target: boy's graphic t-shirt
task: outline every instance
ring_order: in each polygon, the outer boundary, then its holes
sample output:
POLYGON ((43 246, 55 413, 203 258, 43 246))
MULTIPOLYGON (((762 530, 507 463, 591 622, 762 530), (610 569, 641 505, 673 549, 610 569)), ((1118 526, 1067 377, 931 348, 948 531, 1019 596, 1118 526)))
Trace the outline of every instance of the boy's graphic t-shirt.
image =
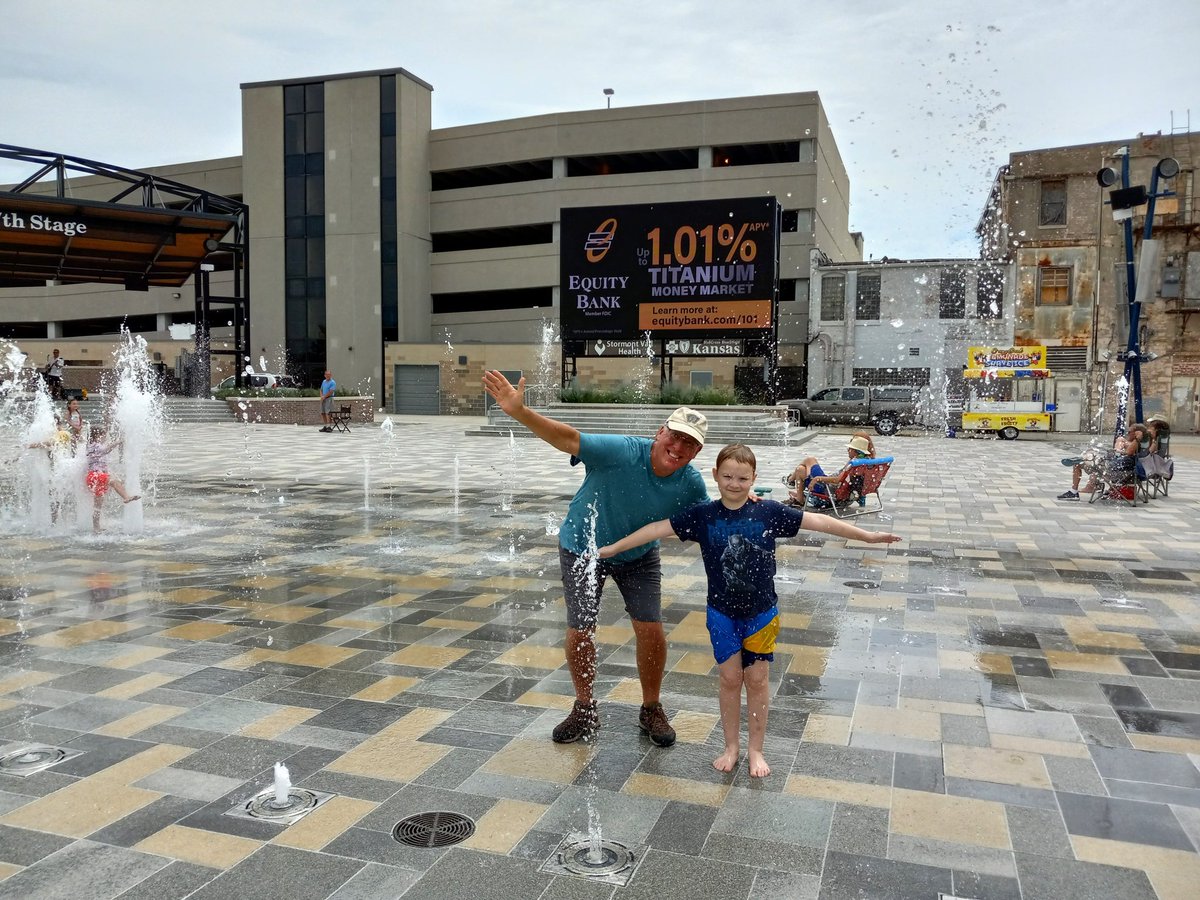
POLYGON ((748 502, 736 510, 731 510, 718 500, 696 505, 670 518, 672 528, 681 541, 696 541, 700 546, 708 580, 708 604, 730 618, 748 618, 769 609, 777 603, 773 581, 776 571, 775 538, 796 536, 801 526, 804 511, 773 501, 748 502))

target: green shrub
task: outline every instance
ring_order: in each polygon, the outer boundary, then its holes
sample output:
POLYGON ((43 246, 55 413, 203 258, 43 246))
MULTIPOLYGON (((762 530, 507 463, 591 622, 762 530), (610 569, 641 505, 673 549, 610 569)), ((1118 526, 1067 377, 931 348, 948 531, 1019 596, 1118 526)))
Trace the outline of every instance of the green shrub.
POLYGON ((649 404, 703 406, 730 405, 737 403, 732 390, 711 387, 697 388, 674 384, 667 384, 661 392, 656 389, 647 392, 631 384, 623 384, 613 388, 600 388, 582 385, 573 385, 562 390, 560 396, 561 402, 568 403, 649 404))

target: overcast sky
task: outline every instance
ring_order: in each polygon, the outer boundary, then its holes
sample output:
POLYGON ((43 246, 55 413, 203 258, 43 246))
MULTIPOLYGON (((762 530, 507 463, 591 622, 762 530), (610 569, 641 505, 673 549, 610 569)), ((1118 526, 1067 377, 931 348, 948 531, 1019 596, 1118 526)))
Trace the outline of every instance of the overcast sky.
MULTIPOLYGON (((80 156, 133 168, 241 154, 239 84, 401 66, 433 85, 433 125, 440 127, 604 105, 603 88, 615 89, 614 106, 818 90, 850 178, 850 228, 865 232, 867 255, 911 258, 976 255, 973 230, 994 173, 1012 151, 1133 137, 1186 124, 1189 106, 1200 131, 1200 0, 986 2, 980 0, 689 2, 685 0, 607 0, 597 3, 533 0, 318 2, 311 0, 107 0, 0 0, 5 33, 0 54, 0 142, 80 156)), ((0 183, 30 172, 2 166, 0 183)))

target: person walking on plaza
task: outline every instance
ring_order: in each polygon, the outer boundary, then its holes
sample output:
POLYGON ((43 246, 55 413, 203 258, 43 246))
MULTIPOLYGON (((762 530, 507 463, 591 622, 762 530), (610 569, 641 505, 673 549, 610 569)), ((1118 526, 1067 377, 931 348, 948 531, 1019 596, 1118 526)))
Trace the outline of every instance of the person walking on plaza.
POLYGON ((63 376, 66 365, 65 359, 60 356, 60 351, 56 347, 53 351, 53 357, 46 367, 45 372, 52 399, 57 401, 63 399, 63 376))
POLYGON ((570 715, 552 731, 557 744, 590 739, 601 726, 592 687, 596 673, 595 633, 601 594, 607 577, 611 575, 622 595, 635 633, 637 666, 643 696, 638 726, 658 746, 671 746, 677 737, 659 698, 666 658, 666 638, 661 619, 661 567, 657 544, 651 542, 602 561, 595 557, 596 548, 614 541, 638 528, 708 499, 702 477, 689 463, 701 451, 708 423, 702 413, 682 407, 673 412, 652 439, 632 436, 583 434, 570 425, 546 417, 524 405, 525 378, 514 387, 498 370, 483 375, 484 388, 502 410, 551 446, 584 463, 587 475, 572 501, 560 531, 560 565, 567 612, 565 652, 576 696, 570 715))
POLYGON ((332 432, 332 418, 334 395, 337 386, 330 370, 326 369, 320 390, 321 406, 321 417, 323 425, 319 430, 326 433, 332 432))
POLYGON ((721 499, 705 502, 648 525, 598 551, 603 560, 670 535, 699 544, 708 580, 707 624, 719 673, 719 707, 725 742, 724 750, 712 763, 719 772, 731 772, 739 760, 741 697, 744 686, 748 718, 748 766, 751 777, 763 777, 771 773, 763 752, 769 705, 769 665, 781 625, 773 581, 776 571, 775 542, 778 537, 793 537, 803 528, 870 543, 891 543, 902 539, 890 533, 867 531, 824 514, 810 513, 773 501, 749 502, 756 477, 756 458, 749 446, 734 443, 721 450, 712 471, 721 499))

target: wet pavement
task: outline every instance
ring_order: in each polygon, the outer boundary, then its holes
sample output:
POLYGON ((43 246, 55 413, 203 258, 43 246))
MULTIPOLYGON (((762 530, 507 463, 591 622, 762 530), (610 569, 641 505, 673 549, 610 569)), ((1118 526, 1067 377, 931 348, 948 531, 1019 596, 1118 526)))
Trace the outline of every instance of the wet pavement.
MULTIPOLYGON (((28 778, 0 774, 0 898, 512 898, 978 898, 1194 898, 1200 872, 1200 490, 1183 458, 1169 496, 1143 507, 1059 502, 1070 442, 879 438, 880 451, 898 457, 884 488, 885 510, 858 523, 901 533, 906 541, 886 550, 805 533, 779 549, 782 632, 773 669, 766 780, 710 768, 721 747, 715 676, 704 620, 704 573, 695 547, 664 545, 664 612, 670 647, 663 697, 680 741, 660 750, 638 732, 634 638, 614 593, 606 598, 598 631, 602 731, 593 745, 554 746, 548 736, 572 698, 562 654, 563 611, 553 530, 582 474, 541 443, 464 437, 461 421, 434 419, 330 435, 288 426, 187 425, 170 429, 139 535, 123 535, 115 499, 103 535, 4 533, 0 559, 0 755, 37 742, 83 752, 28 778), (636 856, 626 887, 565 876, 546 864, 563 838, 587 832, 589 803, 598 811, 604 838, 626 844, 636 856), (284 761, 295 785, 336 796, 289 827, 224 815, 270 785, 274 762, 284 761), (432 810, 462 813, 477 824, 466 842, 434 849, 401 845, 390 834, 400 819, 432 810)), ((761 449, 759 482, 781 494, 780 476, 809 452, 836 467, 846 437, 823 433, 802 447, 761 449)), ((706 477, 719 446, 697 460, 706 477)))

